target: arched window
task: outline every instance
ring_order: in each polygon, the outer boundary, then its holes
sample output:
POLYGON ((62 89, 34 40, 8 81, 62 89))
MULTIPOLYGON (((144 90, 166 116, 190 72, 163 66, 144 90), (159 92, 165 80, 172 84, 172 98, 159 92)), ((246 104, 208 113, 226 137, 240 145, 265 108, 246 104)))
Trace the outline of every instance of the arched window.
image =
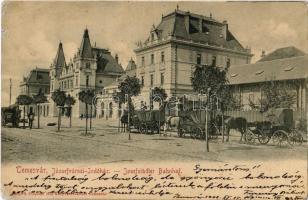
POLYGON ((104 111, 105 107, 104 109, 104 103, 102 101, 101 106, 101 117, 104 117, 104 111))

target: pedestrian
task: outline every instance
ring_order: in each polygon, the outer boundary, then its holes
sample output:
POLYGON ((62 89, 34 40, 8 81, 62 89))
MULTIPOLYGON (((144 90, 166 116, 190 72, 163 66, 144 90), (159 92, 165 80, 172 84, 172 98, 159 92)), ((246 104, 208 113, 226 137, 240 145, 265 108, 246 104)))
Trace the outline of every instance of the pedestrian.
POLYGON ((29 127, 31 130, 32 128, 34 119, 34 115, 35 116, 32 108, 30 108, 30 112, 28 113, 29 127))

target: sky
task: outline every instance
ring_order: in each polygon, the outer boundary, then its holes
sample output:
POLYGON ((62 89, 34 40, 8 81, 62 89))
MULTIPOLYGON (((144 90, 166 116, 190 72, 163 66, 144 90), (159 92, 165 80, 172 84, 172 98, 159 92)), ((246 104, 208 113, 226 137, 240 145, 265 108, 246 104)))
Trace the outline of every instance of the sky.
POLYGON ((14 103, 19 91, 19 84, 24 76, 36 67, 48 68, 54 59, 59 42, 62 42, 67 63, 72 58, 80 45, 84 29, 88 28, 92 45, 109 49, 113 55, 118 54, 121 65, 125 68, 130 58, 135 58, 134 50, 138 41, 145 41, 153 24, 158 26, 162 16, 174 11, 178 5, 180 10, 207 16, 211 13, 213 18, 219 21, 227 20, 231 31, 244 47, 249 46, 254 54, 252 62, 258 61, 263 50, 267 53, 281 47, 294 46, 307 53, 308 28, 307 5, 302 2, 215 2, 101 2, 78 2, 7 2, 2 5, 2 37, 1 100, 2 106, 9 105, 9 79, 12 78, 12 103, 14 103))

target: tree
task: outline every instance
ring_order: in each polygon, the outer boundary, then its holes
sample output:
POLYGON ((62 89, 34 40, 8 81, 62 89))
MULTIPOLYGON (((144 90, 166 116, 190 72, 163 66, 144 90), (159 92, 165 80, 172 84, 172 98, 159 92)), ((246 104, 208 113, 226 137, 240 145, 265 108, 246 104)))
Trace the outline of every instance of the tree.
POLYGON ((140 93, 141 89, 141 85, 139 79, 134 76, 134 77, 127 76, 125 80, 118 85, 119 92, 116 94, 115 98, 117 98, 120 106, 123 103, 127 102, 128 106, 128 122, 129 136, 129 140, 130 138, 130 122, 129 124, 130 113, 133 112, 134 109, 131 98, 133 96, 138 96, 140 93))
POLYGON ((70 119, 69 127, 71 128, 72 126, 72 106, 76 103, 75 98, 69 95, 68 95, 66 99, 65 104, 67 105, 68 109, 68 115, 70 119))
MULTIPOLYGON (((85 103, 86 109, 86 131, 85 135, 87 135, 88 131, 88 115, 89 117, 88 110, 88 106, 89 104, 92 105, 92 103, 94 96, 94 91, 92 90, 82 90, 84 91, 80 91, 78 95, 79 96, 79 100, 84 103, 85 103)), ((91 111, 92 113, 92 108, 91 111)))
MULTIPOLYGON (((262 85, 261 89, 262 93, 262 98, 258 100, 260 105, 259 109, 263 112, 267 111, 271 109, 280 108, 291 108, 294 104, 296 100, 296 94, 290 90, 288 89, 288 85, 284 83, 279 83, 273 80, 271 80, 262 85)), ((250 102, 250 106, 253 108, 257 108, 258 106, 253 103, 255 102, 250 102)))
MULTIPOLYGON (((220 101, 221 106, 222 110, 226 109, 232 102, 232 95, 229 88, 228 83, 227 74, 229 67, 224 68, 220 68, 214 65, 196 65, 191 80, 194 91, 200 94, 207 94, 207 107, 209 107, 212 99, 211 97, 216 96, 220 101)), ((208 116, 208 112, 206 112, 206 131, 208 130, 208 121, 209 123, 208 116)), ((208 134, 206 133, 207 152, 208 150, 209 152, 208 134)))
MULTIPOLYGON (((158 102, 160 103, 160 107, 162 102, 163 105, 166 99, 167 99, 167 95, 164 89, 159 87, 155 87, 152 91, 152 94, 151 101, 158 102)), ((151 104, 151 110, 152 108, 152 102, 151 104)))
POLYGON ((18 105, 22 105, 23 107, 23 128, 25 128, 25 107, 29 105, 33 102, 33 100, 30 96, 26 95, 19 95, 16 100, 16 102, 18 105))
POLYGON ((38 130, 40 127, 40 111, 39 107, 40 108, 39 104, 47 102, 47 98, 41 90, 38 92, 39 93, 33 96, 33 100, 34 104, 36 104, 38 116, 38 130))
POLYGON ((60 131, 61 121, 62 108, 64 107, 66 99, 66 95, 64 91, 62 91, 59 89, 57 89, 57 90, 53 92, 51 98, 55 103, 58 108, 58 131, 60 131))

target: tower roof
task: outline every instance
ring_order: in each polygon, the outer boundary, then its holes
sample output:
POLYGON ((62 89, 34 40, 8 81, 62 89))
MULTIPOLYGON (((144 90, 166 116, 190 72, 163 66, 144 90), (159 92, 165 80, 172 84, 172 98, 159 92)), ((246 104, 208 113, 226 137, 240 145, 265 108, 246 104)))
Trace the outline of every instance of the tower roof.
POLYGON ((89 36, 88 31, 88 29, 85 29, 83 37, 80 48, 79 56, 83 58, 93 58, 92 48, 91 45, 89 36))
POLYGON ((56 56, 54 60, 54 66, 57 67, 61 67, 59 68, 66 66, 65 58, 62 44, 60 41, 56 56))

